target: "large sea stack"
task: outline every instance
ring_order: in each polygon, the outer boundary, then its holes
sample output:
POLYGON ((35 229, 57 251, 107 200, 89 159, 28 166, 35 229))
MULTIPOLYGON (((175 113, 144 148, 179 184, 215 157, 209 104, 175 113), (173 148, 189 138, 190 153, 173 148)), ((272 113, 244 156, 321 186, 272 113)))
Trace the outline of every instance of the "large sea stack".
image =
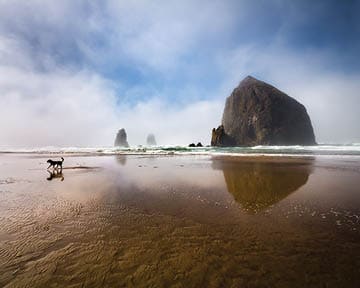
POLYGON ((316 145, 313 129, 310 118, 304 106, 292 98, 271 85, 249 76, 240 82, 239 86, 234 89, 232 93, 226 100, 225 108, 223 113, 222 124, 216 129, 212 129, 211 146, 243 146, 266 145, 316 145))
POLYGON ((127 141, 127 136, 126 132, 124 128, 123 128, 119 130, 116 136, 115 143, 114 141, 114 146, 127 147, 129 147, 129 145, 127 141))

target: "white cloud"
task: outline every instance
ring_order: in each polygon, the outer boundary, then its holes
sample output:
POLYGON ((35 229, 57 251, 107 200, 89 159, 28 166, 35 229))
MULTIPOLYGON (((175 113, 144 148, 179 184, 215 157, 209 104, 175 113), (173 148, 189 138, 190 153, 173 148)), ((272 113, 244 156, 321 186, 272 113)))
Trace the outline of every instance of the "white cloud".
POLYGON ((114 92, 109 84, 98 76, 84 71, 75 75, 61 72, 54 74, 47 74, 25 73, 16 69, 0 69, 2 76, 6 73, 10 80, 2 79, 0 85, 0 113, 2 120, 0 124, 0 143, 4 146, 31 147, 48 146, 112 146, 117 129, 125 127, 128 134, 128 139, 131 145, 145 144, 146 134, 155 133, 159 144, 185 144, 200 141, 207 145, 210 141, 211 129, 219 123, 222 107, 221 103, 214 101, 205 101, 193 103, 184 107, 174 107, 160 100, 152 99, 138 103, 132 107, 128 105, 117 106, 114 92))
POLYGON ((172 69, 177 69, 185 63, 183 58, 193 49, 201 49, 206 50, 205 46, 198 45, 210 38, 217 38, 228 30, 233 22, 235 14, 225 2, 221 1, 193 1, 189 0, 181 1, 148 1, 144 0, 136 1, 114 1, 107 1, 107 9, 113 25, 117 28, 113 30, 112 46, 122 50, 126 56, 138 63, 145 66, 159 71, 166 72, 172 69))
MULTIPOLYGON (((173 7, 166 3, 153 18, 153 4, 147 3, 109 1, 104 9, 112 19, 101 18, 94 4, 87 13, 80 4, 72 1, 52 2, 35 1, 24 3, 20 1, 2 1, 1 5, 0 36, 0 113, 0 146, 71 146, 112 145, 117 129, 124 127, 128 130, 130 144, 143 144, 149 131, 155 133, 159 143, 165 144, 195 141, 209 142, 211 125, 216 124, 212 119, 219 111, 218 103, 209 101, 198 102, 180 106, 167 101, 163 91, 148 91, 142 86, 126 87, 119 82, 115 83, 105 79, 95 71, 81 68, 74 69, 73 65, 66 66, 67 54, 74 52, 81 53, 82 57, 101 57, 88 40, 92 33, 107 29, 108 24, 120 24, 110 31, 118 33, 112 39, 135 62, 158 69, 167 69, 177 61, 179 56, 186 51, 200 32, 195 27, 206 23, 195 25, 197 21, 190 23, 184 17, 186 13, 191 12, 194 17, 197 11, 188 11, 188 6, 180 4, 181 15, 172 21, 170 13, 173 7), (133 104, 133 99, 139 91, 147 96, 147 100, 133 104), (63 58, 64 63, 56 63, 63 58), (195 34, 189 32, 197 30, 195 34)), ((103 58, 110 59, 116 51, 115 47, 107 47, 103 58)), ((191 89, 185 93, 197 93, 191 89)), ((104 60, 91 59, 96 63, 104 60)))
POLYGON ((117 121, 115 106, 115 95, 106 82, 98 76, 84 71, 75 74, 61 71, 54 73, 41 74, 31 71, 29 72, 17 69, 0 67, 0 74, 5 76, 1 78, 0 87, 0 113, 2 120, 0 124, 0 143, 4 146, 30 147, 35 146, 62 146, 107 144, 111 135, 114 131, 117 121))
MULTIPOLYGON (((118 104, 118 97, 125 98, 115 93, 129 93, 129 99, 137 93, 146 93, 146 87, 127 89, 122 87, 120 92, 116 89, 122 86, 105 79, 93 72, 85 70, 77 71, 59 69, 44 73, 33 68, 30 61, 25 57, 21 47, 17 48, 15 43, 11 41, 1 41, 1 45, 0 74, 4 76, 0 78, 0 113, 2 121, 0 121, 0 140, 1 146, 31 147, 48 146, 112 146, 116 131, 123 126, 128 130, 129 142, 133 145, 144 144, 148 133, 155 133, 159 144, 187 144, 194 141, 209 142, 211 128, 218 123, 221 110, 221 104, 215 101, 207 101, 197 102, 182 106, 164 101, 164 97, 159 92, 153 91, 148 95, 148 100, 132 105, 126 100, 118 104), (6 61, 10 55, 13 59, 9 66, 6 61)), ((185 89, 184 93, 197 93, 194 91, 185 89)))

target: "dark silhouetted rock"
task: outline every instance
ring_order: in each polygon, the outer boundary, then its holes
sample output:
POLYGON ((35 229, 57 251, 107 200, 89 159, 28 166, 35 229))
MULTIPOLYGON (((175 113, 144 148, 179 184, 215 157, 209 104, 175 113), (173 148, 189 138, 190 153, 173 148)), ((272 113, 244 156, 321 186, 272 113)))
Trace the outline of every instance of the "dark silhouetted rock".
POLYGON ((203 147, 202 143, 200 142, 198 142, 196 146, 197 147, 203 147))
POLYGON ((211 146, 224 146, 222 147, 231 146, 235 146, 236 144, 233 138, 232 138, 228 135, 225 132, 224 126, 222 125, 220 125, 216 130, 214 127, 212 131, 211 146))
POLYGON ((232 94, 227 98, 223 114, 222 123, 217 129, 212 129, 211 146, 242 146, 265 145, 316 145, 315 138, 310 118, 304 106, 292 98, 271 85, 249 76, 240 82, 239 86, 233 90, 232 94))
POLYGON ((187 146, 189 147, 195 147, 197 146, 193 143, 192 143, 187 146))
POLYGON ((154 134, 149 134, 147 137, 147 141, 146 139, 147 145, 153 146, 157 145, 156 140, 154 134))
POLYGON ((115 141, 114 146, 127 147, 129 147, 129 145, 127 141, 127 136, 126 132, 124 128, 123 128, 119 130, 116 136, 116 137, 115 141))

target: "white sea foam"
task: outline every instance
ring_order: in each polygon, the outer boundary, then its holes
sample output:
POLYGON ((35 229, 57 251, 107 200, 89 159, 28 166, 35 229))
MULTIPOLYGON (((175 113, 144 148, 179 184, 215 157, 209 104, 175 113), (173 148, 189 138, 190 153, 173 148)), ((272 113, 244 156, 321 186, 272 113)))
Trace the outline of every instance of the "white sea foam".
POLYGON ((360 143, 354 143, 352 144, 343 145, 331 144, 323 144, 315 146, 264 146, 242 147, 228 147, 224 148, 220 147, 198 147, 174 146, 139 146, 126 148, 120 147, 54 147, 26 148, 18 149, 6 148, 0 149, 0 153, 29 153, 52 154, 125 154, 148 155, 224 155, 241 156, 245 155, 250 156, 260 156, 264 155, 273 156, 298 156, 321 155, 360 156, 360 143))

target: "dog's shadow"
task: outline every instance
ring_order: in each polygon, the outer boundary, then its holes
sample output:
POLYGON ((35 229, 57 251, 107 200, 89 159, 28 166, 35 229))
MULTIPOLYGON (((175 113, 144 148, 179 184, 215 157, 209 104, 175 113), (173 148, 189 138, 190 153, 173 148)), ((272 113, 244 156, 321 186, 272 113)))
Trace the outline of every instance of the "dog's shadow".
POLYGON ((48 170, 46 171, 49 173, 49 177, 45 178, 49 181, 53 180, 54 179, 60 179, 60 181, 64 181, 64 176, 62 172, 62 170, 54 169, 52 171, 48 170))

